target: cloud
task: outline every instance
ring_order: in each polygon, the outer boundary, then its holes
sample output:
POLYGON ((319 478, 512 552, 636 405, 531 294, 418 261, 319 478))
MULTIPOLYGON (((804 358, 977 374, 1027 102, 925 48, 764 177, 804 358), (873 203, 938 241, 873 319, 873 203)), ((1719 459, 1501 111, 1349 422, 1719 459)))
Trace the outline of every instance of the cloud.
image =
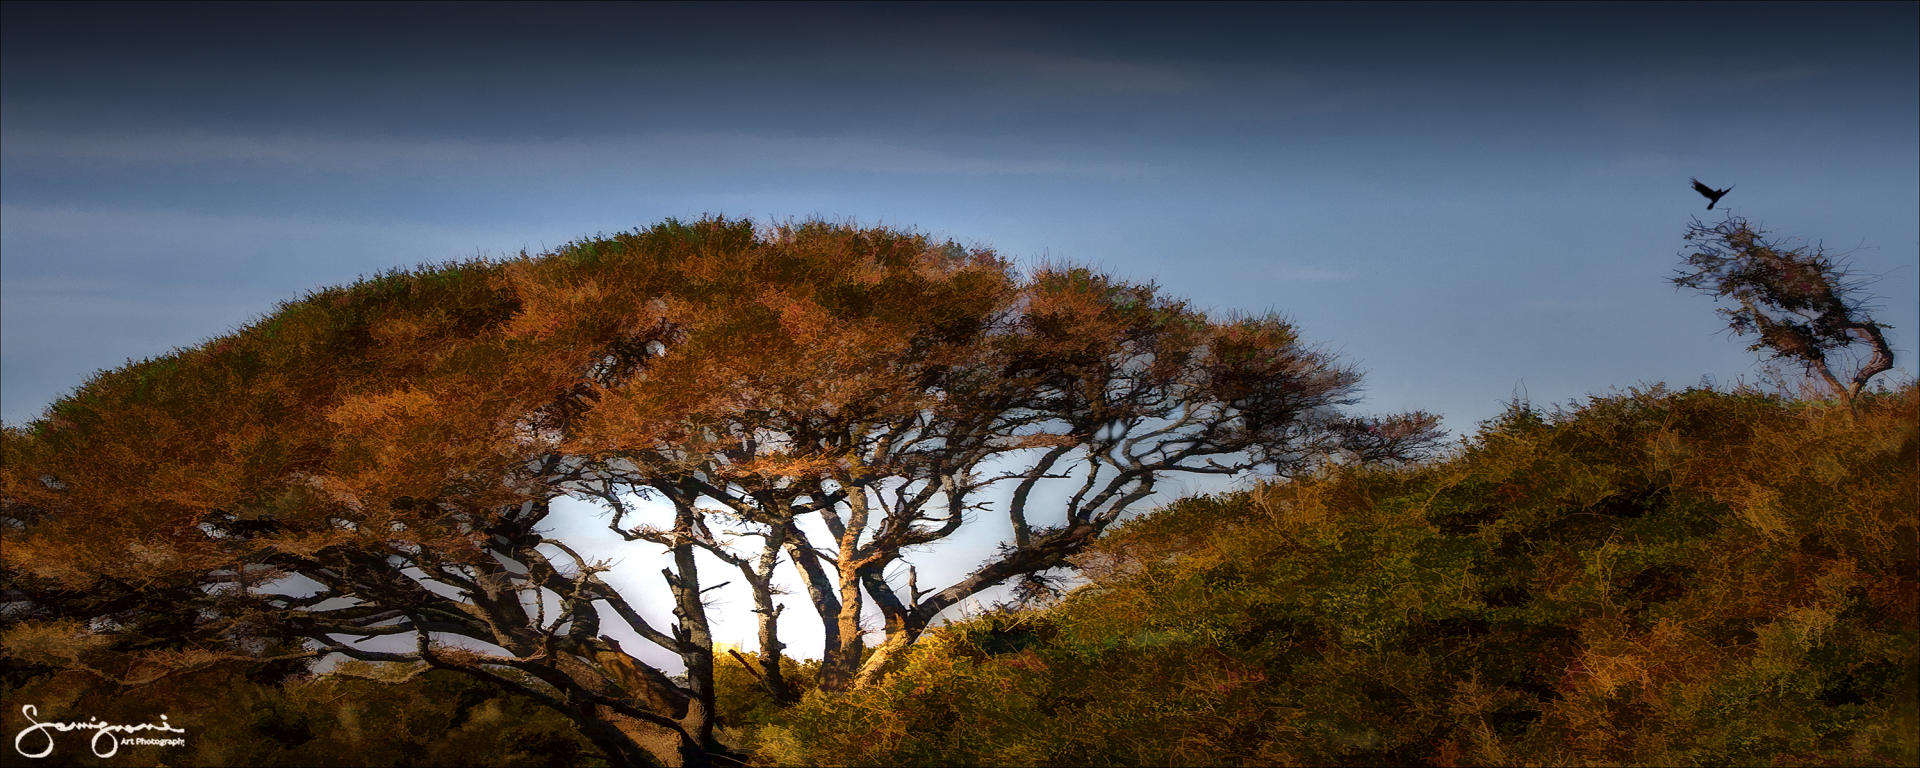
POLYGON ((204 245, 210 234, 240 240, 283 237, 290 231, 342 231, 355 236, 389 236, 413 237, 451 233, 451 229, 409 222, 381 222, 292 215, 231 214, 137 209, 97 208, 0 203, 0 218, 6 225, 0 231, 13 247, 25 244, 22 239, 113 234, 138 235, 144 246, 158 242, 165 245, 186 244, 204 245))
POLYGON ((1783 82, 1797 82, 1809 80, 1824 76, 1830 71, 1831 67, 1800 64, 1793 64, 1750 71, 1736 74, 1735 78, 1742 81, 1761 84, 1783 82))
POLYGON ((1070 93, 1157 94, 1191 92, 1208 86, 1209 82, 1194 72, 1170 66, 1126 59, 1036 52, 983 51, 967 58, 965 64, 971 73, 1025 90, 1040 90, 1070 93))
POLYGON ((1334 282, 1352 280, 1357 276, 1350 272, 1309 265, 1291 265, 1283 264, 1267 269, 1266 273, 1271 279, 1279 281, 1308 282, 1334 282))
POLYGON ((265 215, 6 204, 0 204, 0 246, 6 253, 0 292, 12 304, 26 292, 51 290, 49 279, 78 280, 90 285, 115 284, 117 295, 160 290, 172 296, 178 287, 233 287, 286 296, 317 285, 341 282, 394 267, 513 252, 561 242, 530 241, 527 232, 490 231, 417 222, 344 219, 296 215, 265 215))
POLYGON ((1680 176, 1681 158, 1676 154, 1658 150, 1624 150, 1599 158, 1584 170, 1585 175, 1598 178, 1622 178, 1635 179, 1664 174, 1680 176))
POLYGON ((271 308, 271 303, 244 289, 183 284, 156 285, 109 273, 97 276, 36 279, 7 276, 0 308, 0 421, 18 425, 32 419, 50 402, 82 383, 94 370, 114 368, 131 359, 143 359, 232 330, 271 308))
POLYGON ((524 232, 511 235, 414 222, 342 219, 297 215, 261 215, 27 205, 0 203, 0 248, 6 256, 0 267, 0 417, 12 424, 31 418, 44 405, 83 381, 88 373, 230 332, 272 310, 275 303, 321 285, 342 283, 389 268, 473 255, 483 243, 491 254, 526 241, 524 232))
POLYGON ((284 214, 207 213, 159 209, 108 208, 0 203, 0 219, 6 223, 0 234, 17 245, 24 245, 24 239, 47 237, 136 237, 143 249, 151 245, 207 247, 210 235, 230 241, 270 240, 283 242, 290 233, 329 233, 356 240, 413 242, 443 238, 490 241, 503 238, 506 233, 489 233, 469 227, 446 226, 409 220, 380 220, 284 214))
POLYGON ((1021 176, 1136 177, 1154 172, 1152 165, 1133 160, 1078 157, 1067 147, 1024 147, 1018 152, 961 152, 847 135, 816 137, 743 133, 657 133, 610 137, 519 140, 189 133, 80 134, 45 131, 15 131, 4 135, 4 152, 9 161, 77 162, 113 166, 175 167, 199 164, 258 165, 350 174, 390 174, 400 171, 449 173, 576 174, 611 168, 632 168, 658 172, 790 170, 945 176, 1021 176))
POLYGON ((1666 95, 1699 94, 1732 92, 1747 93, 1773 86, 1811 81, 1827 77, 1835 73, 1834 67, 1800 62, 1791 62, 1749 67, 1740 67, 1738 62, 1712 66, 1690 62, 1683 68, 1647 70, 1636 75, 1628 74, 1618 78, 1618 85, 1628 92, 1666 95))

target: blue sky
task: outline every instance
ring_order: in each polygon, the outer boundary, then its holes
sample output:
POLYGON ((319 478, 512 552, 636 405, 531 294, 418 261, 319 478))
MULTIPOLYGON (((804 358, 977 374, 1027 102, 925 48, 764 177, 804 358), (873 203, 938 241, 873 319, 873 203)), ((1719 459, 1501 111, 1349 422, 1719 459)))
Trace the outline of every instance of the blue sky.
POLYGON ((814 216, 906 227, 985 246, 1025 262, 1076 261, 1160 285, 1218 313, 1282 311, 1312 340, 1368 372, 1365 411, 1431 410, 1465 433, 1519 391, 1545 405, 1641 383, 1755 378, 1755 357, 1726 335, 1708 300, 1668 284, 1689 217, 1713 218, 1686 180, 1737 186, 1722 205, 1775 231, 1849 252, 1858 272, 1885 276, 1873 289, 1904 373, 1912 375, 1920 298, 1920 5, 1092 5, 103 6, 6 3, 0 73, 0 419, 21 424, 95 371, 223 334, 309 289, 397 266, 554 247, 575 237, 710 212, 766 220, 814 216))

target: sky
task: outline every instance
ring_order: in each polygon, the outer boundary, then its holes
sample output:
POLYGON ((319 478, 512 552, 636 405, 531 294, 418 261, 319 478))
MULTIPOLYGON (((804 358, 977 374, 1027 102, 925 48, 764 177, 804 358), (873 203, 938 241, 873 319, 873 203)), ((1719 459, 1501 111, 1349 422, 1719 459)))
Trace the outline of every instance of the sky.
POLYGON ((1904 376, 1912 377, 1920 299, 1920 4, 1071 5, 559 5, 7 4, 0 10, 0 421, 20 425, 99 370, 198 343, 246 325, 288 298, 398 266, 551 249, 578 237, 714 213, 766 222, 811 217, 908 228, 993 249, 1024 264, 1077 262, 1159 286, 1217 314, 1282 312, 1314 343, 1366 372, 1363 412, 1432 411, 1464 435, 1517 395, 1550 406, 1643 384, 1756 381, 1756 356, 1727 334, 1711 300, 1669 284, 1690 218, 1719 221, 1687 179, 1734 188, 1718 208, 1847 257, 1871 287, 1904 376))

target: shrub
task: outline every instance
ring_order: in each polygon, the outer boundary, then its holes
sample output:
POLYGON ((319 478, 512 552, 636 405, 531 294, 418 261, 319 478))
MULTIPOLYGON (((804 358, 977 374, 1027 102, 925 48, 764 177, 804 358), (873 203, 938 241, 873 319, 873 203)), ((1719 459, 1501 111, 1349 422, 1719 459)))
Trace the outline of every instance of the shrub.
POLYGON ((757 732, 765 764, 1170 765, 1633 763, 1912 764, 1920 760, 1916 545, 1916 389, 1910 386, 1859 401, 1857 412, 1740 392, 1643 390, 1546 413, 1520 405, 1489 423, 1451 459, 1415 468, 1349 470, 1174 504, 1116 528, 1081 562, 1093 581, 1052 607, 972 618, 943 627, 883 683, 842 695, 812 695, 757 732))
MULTIPOLYGON (((158 737, 184 737, 185 746, 125 745, 111 758, 97 759, 89 749, 89 732, 54 733, 54 765, 335 766, 463 765, 518 766, 604 766, 604 759, 564 717, 526 698, 514 695, 454 672, 434 670, 404 681, 377 666, 350 661, 343 669, 388 681, 343 674, 297 677, 280 684, 257 682, 229 667, 215 667, 171 676, 133 690, 107 684, 71 670, 29 680, 21 688, 1 691, 12 710, 10 735, 23 725, 17 706, 35 704, 40 721, 85 721, 92 717, 116 724, 158 723, 162 713, 185 734, 161 733, 158 737)), ((31 742, 26 749, 38 750, 45 742, 31 742)))

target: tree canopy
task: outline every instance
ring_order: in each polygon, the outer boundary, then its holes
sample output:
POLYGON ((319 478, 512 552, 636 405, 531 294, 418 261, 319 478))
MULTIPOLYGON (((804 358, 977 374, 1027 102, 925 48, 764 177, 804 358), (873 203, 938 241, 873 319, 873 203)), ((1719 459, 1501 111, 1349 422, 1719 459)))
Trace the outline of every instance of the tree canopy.
POLYGON ((993 586, 1061 567, 1171 474, 1288 473, 1319 462, 1405 460, 1434 444, 1437 420, 1423 413, 1365 419, 1348 415, 1360 376, 1305 345, 1280 317, 1212 318, 1148 286, 1069 266, 1023 272, 991 252, 899 231, 813 222, 776 227, 712 218, 581 240, 547 254, 398 271, 313 293, 226 337, 97 375, 30 425, 5 428, 0 488, 9 612, 6 646, 23 658, 134 683, 213 664, 311 659, 325 654, 446 669, 514 691, 565 716, 615 764, 702 764, 727 751, 713 737, 713 648, 696 551, 714 553, 754 590, 763 671, 783 691, 773 575, 782 564, 798 572, 827 637, 818 684, 834 690, 871 682, 949 605, 993 586), (603 577, 606 568, 545 534, 556 498, 596 499, 623 538, 664 546, 674 622, 656 627, 603 577), (910 567, 904 586, 887 568, 987 511, 1010 520, 1014 538, 959 582, 922 589, 910 567), (602 632, 618 621, 685 661, 682 680, 628 656, 602 632), (884 616, 885 643, 869 652, 860 618, 867 600, 884 616), (671 526, 646 524, 632 507, 643 496, 672 506, 671 526), (1032 508, 1036 487, 1063 484, 1067 501, 1032 508), (370 650, 366 639, 411 637, 408 650, 370 650), (832 535, 822 541, 799 522, 811 515, 832 535))
POLYGON ((1777 241, 1744 218, 1730 215, 1712 226, 1695 220, 1684 237, 1690 244, 1683 254, 1687 265, 1671 279, 1675 285, 1734 301, 1739 306, 1719 309, 1734 334, 1755 337, 1749 351, 1766 350, 1770 358, 1800 365, 1805 374, 1822 382, 1829 394, 1851 403, 1874 377, 1893 368, 1895 356, 1882 331, 1887 325, 1874 321, 1866 306, 1863 281, 1852 279, 1844 263, 1823 248, 1777 241), (1849 366, 1843 353, 1864 346, 1870 357, 1849 366))

